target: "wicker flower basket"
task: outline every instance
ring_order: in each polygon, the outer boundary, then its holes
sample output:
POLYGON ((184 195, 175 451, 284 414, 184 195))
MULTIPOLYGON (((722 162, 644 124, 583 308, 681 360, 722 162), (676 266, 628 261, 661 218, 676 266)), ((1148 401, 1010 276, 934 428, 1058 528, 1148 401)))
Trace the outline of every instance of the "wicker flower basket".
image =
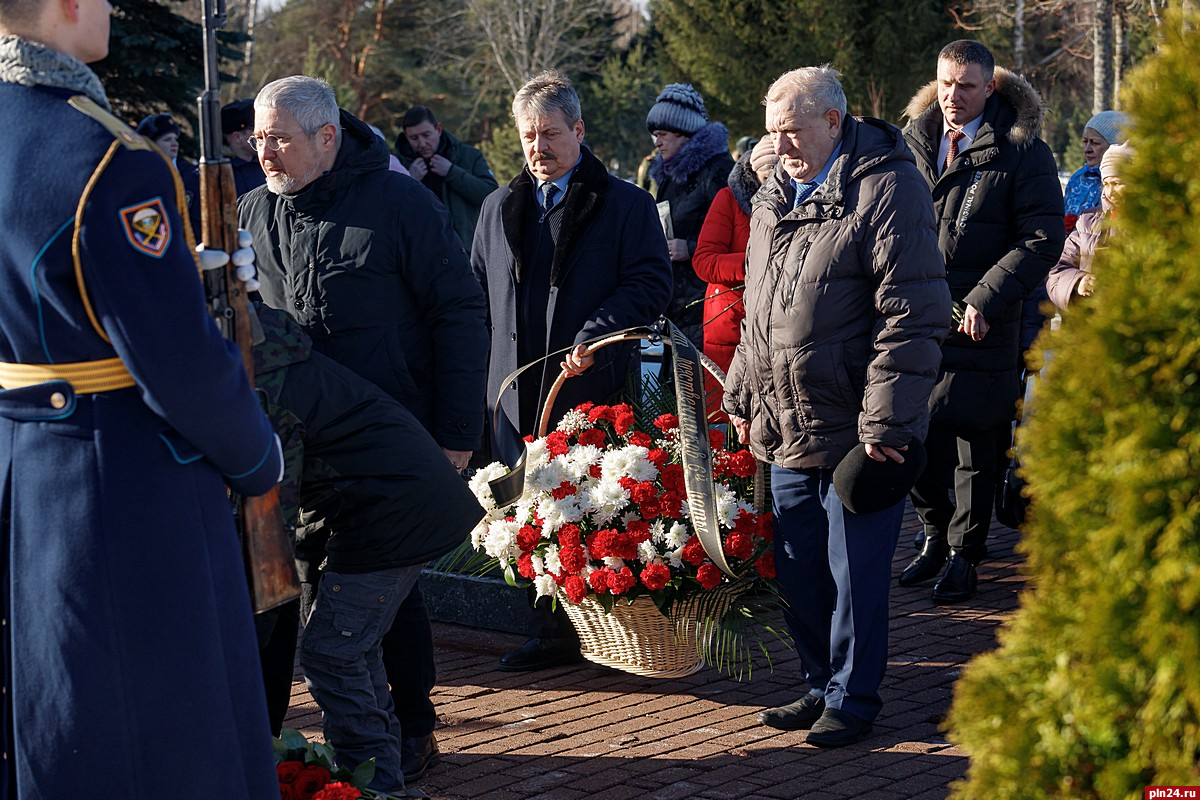
POLYGON ((632 604, 617 600, 609 614, 591 594, 579 603, 571 603, 560 595, 559 601, 578 634, 582 655, 592 662, 645 677, 676 678, 693 674, 705 666, 703 655, 719 618, 745 589, 735 584, 722 587, 706 594, 711 623, 699 619, 698 601, 693 599, 677 605, 670 618, 663 616, 650 598, 644 595, 637 597, 632 604))

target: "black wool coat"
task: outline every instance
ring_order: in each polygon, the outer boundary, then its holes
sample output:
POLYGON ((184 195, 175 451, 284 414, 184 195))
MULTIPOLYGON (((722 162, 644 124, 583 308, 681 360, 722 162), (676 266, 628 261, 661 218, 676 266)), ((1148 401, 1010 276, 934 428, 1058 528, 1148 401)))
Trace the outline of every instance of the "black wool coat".
MULTIPOLYGON (((546 354, 629 326, 648 325, 664 312, 671 297, 671 268, 653 200, 648 193, 609 174, 601 162, 585 148, 561 201, 563 221, 553 254, 545 322, 546 342, 537 349, 546 354)), ((534 176, 525 168, 518 176, 485 199, 472 249, 474 273, 487 296, 492 343, 488 368, 487 405, 490 420, 498 402, 502 410, 498 430, 493 432, 495 454, 511 464, 522 451, 521 436, 534 432, 520 429, 518 382, 505 387, 503 379, 518 367, 518 338, 525 335, 525 325, 517 316, 518 284, 528 278, 529 266, 521 263, 522 242, 531 215, 537 213, 534 176)), ((567 380, 551 415, 551 428, 560 416, 582 401, 605 402, 624 387, 629 369, 637 363, 633 345, 615 345, 599 350, 593 367, 583 375, 567 380)), ((560 358, 556 356, 543 365, 543 393, 558 374, 560 358)))
POLYGON ((912 99, 905 114, 912 119, 903 134, 931 190, 938 223, 938 237, 953 300, 981 310, 991 329, 981 342, 953 329, 943 345, 942 374, 930 400, 933 421, 971 428, 989 428, 1011 420, 1019 388, 1019 345, 1022 299, 1041 285, 1062 252, 1065 237, 1063 197, 1052 152, 1039 137, 1045 106, 1034 88, 1020 75, 996 68, 997 87, 986 104, 977 137, 939 177, 937 159, 944 119, 937 101, 937 82, 929 83, 912 99))

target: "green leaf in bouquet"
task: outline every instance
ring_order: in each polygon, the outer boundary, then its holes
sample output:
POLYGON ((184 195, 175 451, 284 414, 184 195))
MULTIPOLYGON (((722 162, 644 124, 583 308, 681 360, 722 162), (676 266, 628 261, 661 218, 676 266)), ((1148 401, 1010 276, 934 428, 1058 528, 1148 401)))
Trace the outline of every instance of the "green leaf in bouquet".
POLYGON ((374 758, 361 762, 354 770, 350 780, 351 785, 361 790, 365 790, 374 777, 376 770, 376 763, 374 758))
POLYGON ((294 729, 282 728, 280 737, 276 740, 285 745, 288 751, 303 750, 307 749, 309 744, 308 740, 302 733, 294 729))
POLYGON ((289 756, 290 750, 287 744, 279 738, 272 737, 272 743, 277 763, 289 760, 289 756))
POLYGON ((611 595, 606 593, 596 595, 596 600, 603 608, 606 613, 612 612, 615 598, 611 595))
POLYGON ((336 768, 335 754, 332 748, 328 745, 324 743, 313 743, 312 746, 313 761, 308 763, 314 763, 323 766, 332 771, 336 768))

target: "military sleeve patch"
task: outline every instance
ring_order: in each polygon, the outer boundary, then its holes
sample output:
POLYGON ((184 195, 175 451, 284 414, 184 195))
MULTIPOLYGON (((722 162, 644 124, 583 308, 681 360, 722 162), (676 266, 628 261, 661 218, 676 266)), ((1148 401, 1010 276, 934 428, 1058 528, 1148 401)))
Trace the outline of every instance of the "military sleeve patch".
POLYGON ((123 208, 119 212, 121 223, 128 241, 137 250, 156 258, 162 258, 170 242, 172 234, 168 218, 161 198, 154 199, 123 208))

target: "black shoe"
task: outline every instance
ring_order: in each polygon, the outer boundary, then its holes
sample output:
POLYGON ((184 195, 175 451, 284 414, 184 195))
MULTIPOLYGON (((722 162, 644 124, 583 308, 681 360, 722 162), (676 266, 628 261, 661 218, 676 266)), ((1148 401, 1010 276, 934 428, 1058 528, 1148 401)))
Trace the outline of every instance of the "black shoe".
POLYGON ((765 710, 759 714, 758 718, 760 723, 777 729, 790 731, 799 730, 808 730, 820 718, 825 709, 824 698, 810 694, 806 694, 799 700, 789 705, 765 710))
POLYGON ((913 545, 915 550, 921 552, 924 548, 927 537, 926 533, 923 528, 914 536, 913 545))
POLYGON ((944 572, 933 588, 932 597, 935 604, 952 604, 966 600, 974 595, 977 585, 977 576, 975 566, 957 550, 952 550, 944 572))
POLYGON ((863 741, 869 736, 872 730, 871 722, 859 718, 840 709, 826 708, 823 714, 813 725, 806 739, 807 743, 820 747, 829 748, 841 747, 863 741))
POLYGON ((425 736, 401 738, 401 767, 406 783, 416 782, 423 778, 427 771, 438 764, 440 760, 440 753, 435 736, 431 733, 425 736))
POLYGON ((924 582, 938 575, 946 561, 950 549, 944 540, 927 537, 920 553, 903 571, 898 580, 900 586, 913 586, 924 582))
POLYGON ((501 671, 533 671, 561 665, 576 663, 581 660, 581 656, 578 642, 570 639, 553 639, 531 638, 520 647, 504 655, 499 661, 497 668, 501 671))

